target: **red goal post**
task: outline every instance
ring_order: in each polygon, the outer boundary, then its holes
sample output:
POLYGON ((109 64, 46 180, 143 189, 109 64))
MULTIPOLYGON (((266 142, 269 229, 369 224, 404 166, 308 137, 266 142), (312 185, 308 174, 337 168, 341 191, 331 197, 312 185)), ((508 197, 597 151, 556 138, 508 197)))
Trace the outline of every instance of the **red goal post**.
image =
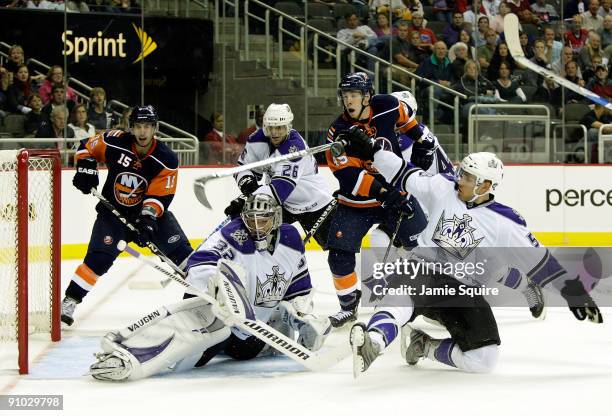
POLYGON ((36 332, 48 332, 52 341, 57 341, 61 338, 60 317, 61 225, 61 159, 58 151, 54 149, 44 150, 23 149, 0 151, 0 233, 2 237, 0 241, 0 341, 4 350, 16 352, 20 375, 29 372, 29 334, 36 332))

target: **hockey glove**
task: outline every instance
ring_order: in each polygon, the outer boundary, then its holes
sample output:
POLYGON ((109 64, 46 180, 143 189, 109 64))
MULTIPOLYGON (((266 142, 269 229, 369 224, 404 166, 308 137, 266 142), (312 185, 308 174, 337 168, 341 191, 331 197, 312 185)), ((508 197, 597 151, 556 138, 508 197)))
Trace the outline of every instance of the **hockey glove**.
POLYGON ((91 192, 91 188, 96 188, 99 184, 97 165, 97 161, 92 158, 85 158, 77 161, 76 168, 76 173, 73 179, 73 185, 83 193, 88 194, 91 192))
POLYGON ((381 203, 383 208, 388 208, 399 211, 406 218, 412 218, 414 215, 414 210, 405 192, 401 192, 395 189, 386 189, 384 187, 376 198, 381 203))
POLYGON ((232 220, 240 216, 241 213, 246 201, 244 197, 240 196, 231 201, 229 205, 225 208, 224 213, 225 215, 230 217, 232 220))
POLYGON ((414 141, 412 148, 411 158, 410 159, 411 163, 424 170, 428 170, 431 166, 434 160, 435 153, 438 146, 431 142, 423 140, 421 143, 414 141))
POLYGON ((135 226, 138 231, 134 241, 141 247, 146 247, 149 242, 151 242, 158 230, 157 219, 155 213, 151 210, 146 208, 142 210, 140 215, 135 222, 135 226))
POLYGON ((350 128, 339 132, 336 141, 341 141, 346 142, 345 149, 347 153, 362 160, 373 160, 374 154, 378 149, 374 149, 375 142, 360 128, 357 126, 351 126, 350 128))
POLYGON ((281 321, 299 334, 297 341, 301 345, 312 351, 316 351, 321 348, 326 338, 331 332, 332 327, 329 319, 325 316, 318 316, 312 313, 312 304, 311 295, 297 297, 289 301, 282 301, 278 304, 281 317, 281 321))
POLYGON ((573 280, 567 280, 565 283, 565 287, 561 290, 561 294, 567 302, 570 310, 578 320, 582 321, 588 318, 588 320, 594 323, 603 323, 603 317, 595 302, 585 290, 583 285, 577 276, 577 278, 573 280))
POLYGON ((244 196, 250 196, 253 192, 259 188, 259 185, 255 177, 251 175, 248 175, 241 178, 238 182, 238 186, 240 190, 244 196))

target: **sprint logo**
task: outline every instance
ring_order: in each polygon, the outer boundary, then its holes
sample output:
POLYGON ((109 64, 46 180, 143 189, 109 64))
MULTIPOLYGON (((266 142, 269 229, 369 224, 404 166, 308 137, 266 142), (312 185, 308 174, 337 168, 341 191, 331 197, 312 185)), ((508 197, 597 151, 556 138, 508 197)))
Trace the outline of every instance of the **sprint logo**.
POLYGON ((157 49, 157 45, 155 41, 142 29, 132 23, 133 28, 136 32, 141 44, 141 51, 137 59, 132 62, 136 63, 142 60, 147 56, 157 49))
MULTIPOLYGON (((126 49, 127 40, 123 33, 119 33, 116 37, 105 37, 101 31, 96 32, 97 37, 92 37, 74 36, 73 30, 67 30, 60 35, 64 46, 62 54, 68 56, 73 56, 76 64, 84 57, 100 57, 123 58, 127 58, 126 49)), ((140 43, 140 52, 132 64, 134 64, 142 60, 157 49, 157 44, 143 29, 132 23, 132 24, 140 43)))

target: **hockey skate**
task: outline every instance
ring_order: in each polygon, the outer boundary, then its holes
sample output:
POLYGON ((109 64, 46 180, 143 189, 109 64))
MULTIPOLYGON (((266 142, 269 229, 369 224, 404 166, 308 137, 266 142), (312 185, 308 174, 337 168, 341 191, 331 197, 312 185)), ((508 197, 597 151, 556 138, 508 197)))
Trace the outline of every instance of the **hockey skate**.
POLYGON ((74 320, 73 316, 76 306, 79 302, 74 299, 70 297, 66 296, 63 300, 61 306, 61 321, 70 326, 73 324, 74 320))
POLYGON ((359 374, 366 371, 372 363, 380 354, 380 348, 378 344, 373 342, 370 337, 365 324, 361 323, 357 323, 352 326, 350 334, 350 343, 352 348, 353 358, 353 374, 356 379, 359 374))
POLYGON ((357 312, 359 304, 360 299, 362 294, 360 290, 356 290, 355 299, 350 303, 345 305, 341 305, 341 310, 334 314, 329 316, 330 324, 335 328, 341 328, 346 324, 355 321, 357 318, 357 312))
POLYGON ((416 365, 419 360, 420 359, 426 356, 428 348, 428 344, 432 339, 429 335, 417 329, 413 329, 409 325, 405 325, 402 329, 401 334, 401 341, 400 351, 402 356, 410 366, 416 365))
POLYGON ((531 313, 534 318, 539 319, 545 319, 545 303, 544 296, 542 292, 541 288, 531 281, 529 282, 523 293, 526 299, 531 313))

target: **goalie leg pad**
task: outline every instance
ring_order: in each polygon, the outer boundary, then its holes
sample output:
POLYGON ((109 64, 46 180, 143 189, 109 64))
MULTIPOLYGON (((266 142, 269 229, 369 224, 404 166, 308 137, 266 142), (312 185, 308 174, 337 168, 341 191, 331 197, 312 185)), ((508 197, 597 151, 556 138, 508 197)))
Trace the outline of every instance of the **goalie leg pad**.
POLYGON ((201 356, 202 352, 208 348, 222 342, 230 336, 230 330, 213 315, 211 305, 199 298, 191 298, 168 307, 158 309, 157 312, 165 310, 167 316, 157 317, 136 329, 133 324, 123 330, 106 334, 101 343, 104 353, 96 355, 97 361, 91 367, 90 374, 98 379, 119 381, 141 379, 167 370, 180 371, 191 368, 201 356), (122 335, 130 331, 129 327, 133 328, 127 337, 122 335))

